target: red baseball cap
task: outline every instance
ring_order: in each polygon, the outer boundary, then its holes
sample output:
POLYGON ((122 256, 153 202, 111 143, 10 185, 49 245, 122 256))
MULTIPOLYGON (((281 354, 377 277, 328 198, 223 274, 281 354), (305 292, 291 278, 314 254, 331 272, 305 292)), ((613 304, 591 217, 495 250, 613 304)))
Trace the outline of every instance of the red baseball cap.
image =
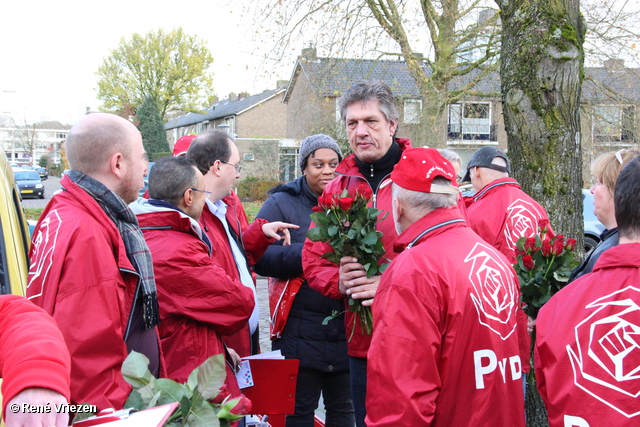
POLYGON ((173 148, 173 157, 175 157, 186 154, 189 147, 193 139, 197 137, 194 135, 185 135, 177 140, 173 148))
POLYGON ((432 148, 423 147, 403 150, 401 159, 395 166, 391 175, 391 181, 408 190, 416 191, 425 193, 458 194, 459 190, 457 187, 455 170, 451 163, 442 156, 436 149, 432 148), (432 184, 435 177, 442 177, 450 181, 452 185, 446 185, 432 184))

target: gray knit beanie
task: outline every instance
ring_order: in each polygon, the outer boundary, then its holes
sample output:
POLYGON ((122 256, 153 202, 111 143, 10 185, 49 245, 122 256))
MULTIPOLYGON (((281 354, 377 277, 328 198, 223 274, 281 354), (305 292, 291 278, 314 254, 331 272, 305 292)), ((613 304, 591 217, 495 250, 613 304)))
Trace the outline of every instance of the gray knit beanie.
POLYGON ((306 167, 308 157, 318 149, 325 148, 335 151, 338 155, 340 161, 342 162, 343 156, 339 146, 334 139, 327 135, 323 134, 318 134, 316 135, 308 136, 301 143, 299 151, 299 162, 300 170, 303 171, 306 167))

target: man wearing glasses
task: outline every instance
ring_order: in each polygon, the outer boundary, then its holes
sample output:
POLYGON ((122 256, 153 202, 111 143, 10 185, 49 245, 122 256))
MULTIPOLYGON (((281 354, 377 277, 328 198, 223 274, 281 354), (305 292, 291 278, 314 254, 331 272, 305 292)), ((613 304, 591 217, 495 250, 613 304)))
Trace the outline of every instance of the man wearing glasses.
POLYGON ((273 241, 283 239, 286 245, 291 243, 288 228, 297 228, 297 225, 278 222, 270 223, 262 219, 258 219, 248 227, 244 233, 240 231, 238 225, 230 223, 226 218, 227 206, 222 199, 231 194, 234 181, 240 176, 239 151, 230 135, 220 130, 206 131, 193 140, 187 152, 187 158, 193 160, 204 177, 204 189, 211 192, 206 201, 199 223, 212 245, 212 258, 216 264, 222 268, 225 274, 216 280, 226 280, 236 285, 239 289, 250 288, 255 306, 247 324, 236 333, 223 336, 224 343, 235 350, 242 357, 259 353, 258 313, 257 295, 249 267, 255 264, 273 241))
POLYGON ((149 200, 141 198, 129 206, 136 215, 152 255, 160 303, 161 321, 159 329, 162 350, 165 357, 167 377, 181 383, 186 382, 190 373, 210 356, 218 354, 226 355, 228 360, 226 381, 227 389, 234 398, 241 395, 232 369, 239 361, 234 351, 226 352, 221 335, 232 334, 245 327, 255 305, 252 291, 247 287, 238 285, 230 280, 219 280, 227 274, 211 257, 212 244, 198 222, 201 216, 206 198, 212 192, 205 190, 204 178, 192 160, 185 157, 166 157, 157 161, 149 176, 149 200))

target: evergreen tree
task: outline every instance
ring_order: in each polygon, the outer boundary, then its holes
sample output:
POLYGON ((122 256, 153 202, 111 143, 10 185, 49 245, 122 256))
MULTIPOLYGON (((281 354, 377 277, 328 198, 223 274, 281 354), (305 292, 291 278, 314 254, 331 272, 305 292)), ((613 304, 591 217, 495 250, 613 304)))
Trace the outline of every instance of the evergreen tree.
POLYGON ((137 126, 142 135, 143 143, 145 149, 150 159, 155 153, 162 152, 170 152, 169 144, 166 139, 166 134, 161 116, 158 109, 157 103, 153 97, 147 96, 138 110, 136 118, 138 123, 137 126))

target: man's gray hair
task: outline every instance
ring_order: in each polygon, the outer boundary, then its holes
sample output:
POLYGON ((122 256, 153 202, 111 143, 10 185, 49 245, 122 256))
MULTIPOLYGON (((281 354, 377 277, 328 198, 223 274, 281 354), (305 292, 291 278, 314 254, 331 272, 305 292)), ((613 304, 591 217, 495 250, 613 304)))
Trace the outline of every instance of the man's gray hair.
POLYGON ((447 160, 452 163, 457 162, 461 165, 462 165, 462 161, 460 155, 454 151, 449 149, 438 149, 438 152, 447 160))
MULTIPOLYGON (((394 183, 392 187, 392 196, 402 201, 410 207, 422 213, 426 214, 436 209, 454 206, 457 204, 458 194, 425 193, 406 189, 394 183)), ((433 184, 451 186, 451 181, 441 177, 437 177, 433 180, 433 184)))
POLYGON ((196 186, 198 182, 195 161, 180 155, 179 157, 163 157, 156 162, 149 174, 149 194, 150 198, 165 201, 177 206, 187 190, 196 186))
POLYGON ((362 102, 370 100, 375 100, 379 101, 381 111, 389 122, 398 122, 399 115, 393 94, 388 85, 379 81, 369 81, 356 84, 345 91, 339 101, 338 105, 340 112, 342 122, 346 125, 346 111, 348 106, 356 102, 362 102))

